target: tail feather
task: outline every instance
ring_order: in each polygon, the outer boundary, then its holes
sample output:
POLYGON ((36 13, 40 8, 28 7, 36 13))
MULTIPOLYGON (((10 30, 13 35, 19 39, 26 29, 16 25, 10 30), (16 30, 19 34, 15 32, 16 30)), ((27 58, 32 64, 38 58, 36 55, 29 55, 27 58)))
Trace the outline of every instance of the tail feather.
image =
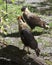
POLYGON ((45 27, 45 29, 50 29, 50 28, 49 24, 46 24, 45 27))
POLYGON ((50 26, 48 25, 46 25, 46 28, 50 28, 50 26))

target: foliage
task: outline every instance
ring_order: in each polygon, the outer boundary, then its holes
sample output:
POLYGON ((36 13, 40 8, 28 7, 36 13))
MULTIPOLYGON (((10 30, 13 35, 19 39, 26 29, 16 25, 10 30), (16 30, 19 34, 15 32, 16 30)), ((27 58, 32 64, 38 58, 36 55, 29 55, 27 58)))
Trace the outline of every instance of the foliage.
POLYGON ((52 3, 52 0, 46 0, 51 3, 52 3))
POLYGON ((3 2, 3 0, 0 0, 0 4, 4 3, 3 2))
POLYGON ((38 27, 36 27, 36 28, 31 31, 33 31, 42 32, 44 30, 42 28, 38 27))
MULTIPOLYGON (((22 5, 16 5, 14 4, 15 0, 11 0, 13 4, 9 4, 7 3, 7 12, 6 12, 6 3, 4 2, 2 4, 0 4, 0 19, 2 19, 0 24, 0 30, 2 30, 2 32, 4 32, 5 34, 8 34, 6 33, 6 27, 9 27, 10 24, 14 22, 17 22, 17 16, 20 15, 23 13, 21 12, 21 7, 22 7, 22 5)), ((35 31, 42 32, 44 30, 40 28, 37 27, 35 28, 35 31)), ((46 16, 44 16, 43 18, 46 18, 46 16)), ((50 26, 52 26, 52 24, 50 23, 50 26)), ((36 13, 38 15, 39 13, 38 14, 36 13)), ((1 1, 1 0, 0 0, 1 1)), ((30 8, 29 8, 30 9, 30 8)), ((33 9, 32 9, 33 10, 33 9)), ((42 17, 42 16, 41 16, 42 17)), ((33 31, 34 31, 34 30, 33 31)))
POLYGON ((1 10, 0 14, 1 12, 0 23, 0 32, 6 34, 7 34, 7 32, 5 28, 6 26, 9 27, 6 21, 7 21, 7 13, 5 11, 1 10))
MULTIPOLYGON (((19 14, 21 14, 20 11, 21 13, 20 8, 22 6, 18 6, 13 4, 8 5, 10 4, 7 4, 7 13, 6 10, 6 3, 5 2, 0 5, 1 6, 0 9, 0 32, 6 34, 7 34, 6 27, 9 27, 8 23, 9 25, 11 21, 12 22, 16 22, 16 19, 19 14)), ((14 1, 15 0, 11 1, 14 2, 14 1)))
POLYGON ((48 65, 52 65, 52 62, 48 60, 45 60, 45 61, 48 65))
POLYGON ((11 0, 13 4, 15 1, 15 0, 11 0))

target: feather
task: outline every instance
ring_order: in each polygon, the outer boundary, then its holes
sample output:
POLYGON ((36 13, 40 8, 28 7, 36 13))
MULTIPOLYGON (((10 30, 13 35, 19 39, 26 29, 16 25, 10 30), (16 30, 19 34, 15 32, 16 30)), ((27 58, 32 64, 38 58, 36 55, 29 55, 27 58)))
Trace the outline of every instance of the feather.
POLYGON ((27 29, 27 25, 28 24, 24 25, 26 23, 24 22, 23 21, 19 16, 18 20, 19 24, 18 22, 19 26, 19 30, 21 39, 24 45, 31 48, 35 50, 37 56, 39 56, 40 51, 38 47, 38 43, 37 42, 32 34, 31 30, 28 28, 27 29), (21 29, 20 30, 20 28, 21 28, 21 29))

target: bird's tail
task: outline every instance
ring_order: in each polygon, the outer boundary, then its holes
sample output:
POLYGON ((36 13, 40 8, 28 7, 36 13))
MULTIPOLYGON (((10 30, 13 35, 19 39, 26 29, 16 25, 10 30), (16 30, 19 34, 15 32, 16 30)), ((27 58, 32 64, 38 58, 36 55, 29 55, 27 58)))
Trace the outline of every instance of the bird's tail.
POLYGON ((35 51, 37 56, 39 56, 40 53, 40 49, 38 47, 35 51))
POLYGON ((44 24, 43 25, 45 29, 50 29, 49 23, 46 23, 44 24))
POLYGON ((50 27, 47 23, 45 26, 45 29, 50 29, 50 27))

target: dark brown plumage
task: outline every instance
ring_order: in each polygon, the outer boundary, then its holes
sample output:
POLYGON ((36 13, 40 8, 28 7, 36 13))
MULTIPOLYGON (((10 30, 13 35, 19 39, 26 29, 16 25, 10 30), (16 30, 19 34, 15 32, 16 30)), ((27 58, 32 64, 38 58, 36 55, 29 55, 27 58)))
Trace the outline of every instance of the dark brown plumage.
POLYGON ((35 14, 30 12, 26 6, 25 6, 21 8, 22 13, 23 11, 22 20, 23 18, 32 29, 36 27, 37 26, 41 27, 46 29, 49 28, 49 27, 46 22, 45 22, 40 19, 41 18, 35 15, 35 14))
POLYGON ((38 44, 31 32, 27 27, 27 24, 26 23, 22 21, 21 17, 19 15, 18 20, 19 30, 21 38, 22 41, 24 45, 31 48, 35 50, 37 56, 39 56, 40 51, 38 47, 38 44))

